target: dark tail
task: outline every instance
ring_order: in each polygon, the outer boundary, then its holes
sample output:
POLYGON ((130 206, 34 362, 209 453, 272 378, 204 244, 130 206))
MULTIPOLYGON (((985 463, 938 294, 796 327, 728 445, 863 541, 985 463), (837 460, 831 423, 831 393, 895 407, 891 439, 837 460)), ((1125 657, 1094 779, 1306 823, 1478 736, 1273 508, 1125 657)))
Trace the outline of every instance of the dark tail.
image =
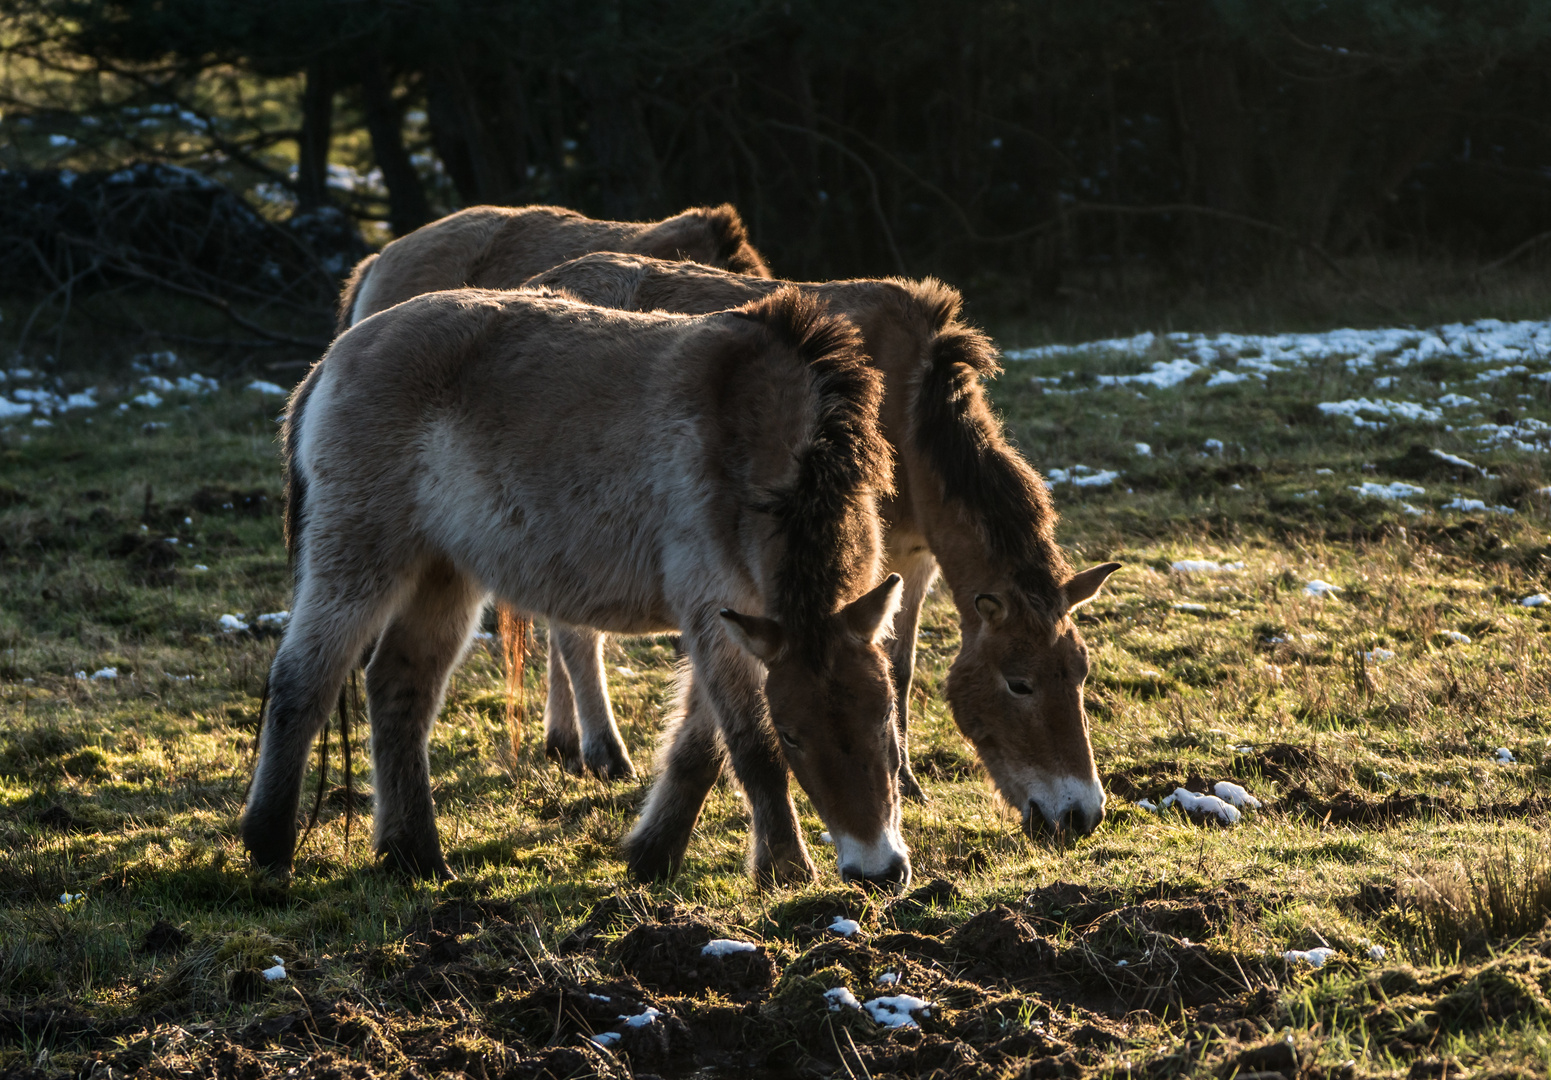
POLYGON ((355 265, 350 274, 341 293, 336 314, 336 337, 348 330, 354 321, 353 315, 356 300, 372 266, 379 256, 376 252, 367 256, 355 265))

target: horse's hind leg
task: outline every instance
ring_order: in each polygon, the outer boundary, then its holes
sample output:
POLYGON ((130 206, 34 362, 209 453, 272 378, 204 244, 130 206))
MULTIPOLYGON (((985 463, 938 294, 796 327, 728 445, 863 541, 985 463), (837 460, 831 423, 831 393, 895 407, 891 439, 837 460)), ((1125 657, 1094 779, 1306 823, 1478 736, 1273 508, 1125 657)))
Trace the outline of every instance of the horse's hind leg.
POLYGON ((904 588, 901 606, 895 616, 893 640, 889 644, 892 674, 895 685, 897 709, 896 714, 900 754, 899 782, 901 797, 924 803, 928 799, 912 771, 908 751, 908 724, 910 699, 921 610, 926 595, 936 575, 936 564, 931 554, 911 555, 903 566, 904 588))
MULTIPOLYGON (((635 769, 625 748, 612 711, 603 661, 604 636, 600 631, 551 621, 550 631, 552 671, 556 651, 560 654, 573 698, 580 736, 579 754, 561 758, 562 764, 571 772, 590 772, 605 780, 621 780, 634 778, 635 769)), ((548 721, 546 717, 547 745, 555 745, 548 740, 548 721)))
POLYGON ((648 798, 637 823, 624 843, 628 868, 637 881, 648 882, 670 878, 678 872, 706 796, 722 771, 724 753, 717 734, 715 711, 700 692, 692 674, 684 672, 684 714, 676 725, 670 727, 664 736, 664 753, 648 798))
POLYGON ((469 642, 484 601, 482 589, 447 563, 438 560, 422 570, 409 597, 382 633, 366 673, 373 760, 375 851, 396 867, 415 877, 451 877, 439 843, 431 794, 428 743, 431 727, 442 703, 450 673, 469 642))
POLYGON ((386 617, 394 598, 390 590, 372 595, 364 582, 359 589, 321 587, 319 575, 304 578, 293 606, 295 610, 270 670, 268 708, 261 737, 260 752, 240 829, 254 865, 282 874, 290 870, 297 837, 297 815, 302 781, 311 745, 334 705, 347 675, 386 617))
POLYGON ((545 738, 546 757, 560 764, 565 770, 574 774, 580 773, 582 768, 577 710, 570 679, 559 644, 559 637, 571 628, 551 619, 548 628, 548 643, 546 671, 545 738))

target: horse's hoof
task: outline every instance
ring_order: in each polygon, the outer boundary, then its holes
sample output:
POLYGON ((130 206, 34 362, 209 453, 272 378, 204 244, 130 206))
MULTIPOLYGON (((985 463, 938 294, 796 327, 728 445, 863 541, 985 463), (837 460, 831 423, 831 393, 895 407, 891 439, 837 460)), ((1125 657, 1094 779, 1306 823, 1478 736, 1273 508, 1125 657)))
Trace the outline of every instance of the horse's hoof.
POLYGON ((790 855, 776 858, 766 863, 756 865, 753 870, 754 879, 761 888, 778 887, 802 887, 814 883, 818 877, 817 869, 805 853, 798 852, 795 856, 790 855))
POLYGON ((637 774, 633 764, 623 746, 616 743, 606 743, 599 745, 589 745, 583 755, 587 771, 606 782, 633 780, 637 774))
POLYGON ((557 764, 564 771, 572 775, 582 776, 587 768, 577 743, 571 740, 546 739, 545 755, 547 759, 557 764))
POLYGON ((898 779, 901 798, 907 800, 920 803, 926 803, 930 801, 929 797, 924 791, 913 774, 907 767, 900 771, 898 779))
POLYGON ((626 866, 633 880, 640 884, 647 885, 670 880, 676 876, 681 865, 684 853, 680 846, 661 843, 645 842, 631 843, 627 841, 625 848, 626 866))
POLYGON ((456 876, 447 865, 440 850, 438 842, 427 844, 410 845, 388 842, 378 845, 377 854, 385 864, 406 877, 417 880, 453 880, 456 876))
POLYGON ((293 822, 289 827, 275 827, 257 815, 249 814, 243 817, 240 828, 244 843, 254 869, 283 880, 290 877, 296 840, 296 830, 293 822))

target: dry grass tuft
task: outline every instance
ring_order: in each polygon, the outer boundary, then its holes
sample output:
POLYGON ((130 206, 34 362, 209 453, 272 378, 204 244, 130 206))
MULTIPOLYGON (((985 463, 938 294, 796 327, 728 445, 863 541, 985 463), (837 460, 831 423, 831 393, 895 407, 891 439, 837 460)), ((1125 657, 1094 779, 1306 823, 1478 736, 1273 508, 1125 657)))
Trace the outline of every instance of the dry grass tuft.
POLYGON ((1519 849, 1507 847, 1488 856, 1479 866, 1454 865, 1426 872, 1404 883, 1405 897, 1419 917, 1425 942, 1429 947, 1445 954, 1478 950, 1491 944, 1539 933, 1551 916, 1551 853, 1542 846, 1527 845, 1519 849))

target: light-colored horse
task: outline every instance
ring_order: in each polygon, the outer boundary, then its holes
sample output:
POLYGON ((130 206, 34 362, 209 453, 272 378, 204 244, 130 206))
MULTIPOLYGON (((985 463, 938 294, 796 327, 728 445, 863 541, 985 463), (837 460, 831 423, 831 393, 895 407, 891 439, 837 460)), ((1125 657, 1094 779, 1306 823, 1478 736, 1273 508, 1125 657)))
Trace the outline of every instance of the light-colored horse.
POLYGON ((309 748, 361 649, 376 642, 366 673, 375 779, 375 850, 412 875, 448 874, 434 823, 427 744, 448 680, 491 594, 519 609, 625 634, 680 629, 694 674, 687 714, 671 732, 665 765, 626 847, 631 871, 648 880, 677 870, 703 802, 727 755, 752 809, 751 869, 760 881, 809 881, 814 874, 787 786, 789 765, 837 841, 841 875, 898 888, 909 880, 909 859, 900 836, 894 691, 880 637, 894 617, 900 581, 878 581, 882 533, 876 503, 891 489, 890 453, 876 426, 882 379, 865 361, 854 326, 793 289, 732 311, 699 317, 619 313, 545 293, 460 290, 420 297, 370 319, 340 337, 292 395, 284 434, 288 473, 287 537, 296 576, 293 615, 271 669, 269 711, 241 832, 256 865, 286 872, 293 857, 301 780, 309 748))
POLYGON ((763 278, 771 277, 758 251, 750 244, 744 224, 733 206, 725 204, 715 207, 693 208, 658 222, 617 222, 590 219, 569 209, 547 206, 476 206, 445 216, 389 243, 381 252, 365 258, 353 269, 340 298, 337 332, 342 332, 358 321, 403 301, 428 292, 465 287, 516 288, 532 276, 572 258, 596 251, 630 252, 672 260, 689 260, 763 278))
MULTIPOLYGON (((894 625, 892 657, 903 749, 920 608, 940 565, 959 613, 962 644, 949 672, 947 692, 954 719, 1031 835, 1045 829, 1080 835, 1092 831, 1103 818, 1105 797, 1094 763, 1081 690, 1088 671, 1087 649, 1072 617, 1120 564, 1106 562, 1074 575, 1055 541, 1056 513, 1041 478, 1007 443, 979 383, 997 372, 995 350, 985 335, 961 322, 959 293, 936 281, 860 280, 799 287, 852 319, 863 332, 871 362, 884 377, 883 430, 898 455, 896 496, 884 504, 888 566, 904 578, 904 601, 894 625)), ((610 308, 698 313, 732 307, 788 286, 681 263, 599 252, 574 260, 532 279, 610 308)), ((563 755, 580 743, 580 764, 603 775, 629 774, 629 760, 611 720, 598 631, 552 624, 546 737, 563 755)), ((902 791, 920 796, 902 748, 902 791)))

